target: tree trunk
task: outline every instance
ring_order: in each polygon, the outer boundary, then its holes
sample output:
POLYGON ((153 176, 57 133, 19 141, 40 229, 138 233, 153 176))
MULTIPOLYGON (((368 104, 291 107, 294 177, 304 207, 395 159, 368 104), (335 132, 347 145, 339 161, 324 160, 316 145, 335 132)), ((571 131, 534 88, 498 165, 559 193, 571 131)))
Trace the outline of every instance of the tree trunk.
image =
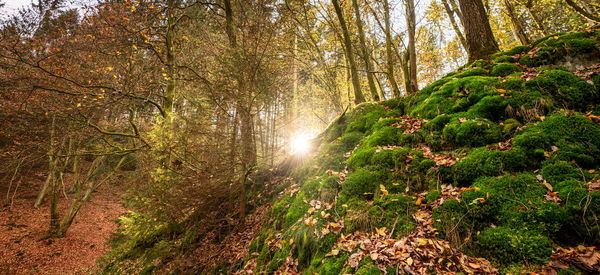
POLYGON ((373 65, 371 59, 371 55, 368 47, 367 46, 365 34, 362 21, 360 15, 360 9, 357 0, 352 0, 353 10, 354 8, 356 22, 358 30, 360 45, 363 59, 365 63, 366 73, 368 83, 372 97, 375 102, 380 100, 375 83, 374 79, 373 70, 373 65))
POLYGON ((453 28, 461 44, 466 51, 467 47, 467 46, 465 38, 455 18, 455 11, 450 5, 447 0, 442 0, 445 9, 450 21, 453 28))
POLYGON ((549 35, 549 31, 545 24, 543 23, 541 19, 537 13, 533 8, 533 0, 527 0, 527 1, 524 5, 538 28, 543 34, 544 36, 549 35))
POLYGON ((409 79, 405 79, 406 84, 407 91, 406 89, 407 94, 415 94, 418 90, 416 51, 416 43, 415 39, 416 27, 416 18, 415 11, 414 0, 405 0, 405 6, 407 26, 408 38, 408 75, 409 79))
POLYGON ((355 100, 354 98, 355 104, 359 104, 365 101, 364 95, 362 93, 360 86, 360 82, 352 49, 352 45, 350 37, 343 14, 340 6, 337 0, 332 0, 332 2, 342 30, 344 47, 345 48, 346 58, 349 64, 352 78, 352 82, 354 90, 355 100))
POLYGON ((389 4, 388 0, 383 0, 384 14, 385 27, 386 51, 386 62, 387 74, 390 85, 392 92, 393 97, 400 97, 401 95, 395 77, 393 57, 394 55, 392 47, 392 42, 390 18, 390 13, 389 4))
POLYGON ((510 0, 504 0, 504 2, 509 18, 510 16, 511 23, 511 27, 513 34, 517 40, 519 40, 522 45, 527 45, 531 42, 527 36, 515 10, 513 5, 510 0))
POLYGON ((587 10, 585 5, 583 8, 578 5, 572 0, 565 0, 569 6, 575 10, 575 11, 583 16, 587 19, 590 24, 596 23, 600 23, 600 17, 596 15, 593 14, 587 10))
POLYGON ((465 29, 465 33, 467 45, 468 64, 480 59, 488 59, 493 54, 500 50, 492 32, 484 6, 481 0, 459 0, 460 9, 463 15, 462 22, 465 29))

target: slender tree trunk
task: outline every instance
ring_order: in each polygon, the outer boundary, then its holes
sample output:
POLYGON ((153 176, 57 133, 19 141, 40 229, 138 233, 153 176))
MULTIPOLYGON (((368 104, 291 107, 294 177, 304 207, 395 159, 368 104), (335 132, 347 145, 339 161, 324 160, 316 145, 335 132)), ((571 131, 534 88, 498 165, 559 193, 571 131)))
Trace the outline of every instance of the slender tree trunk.
POLYGON ((352 82, 354 90, 355 100, 355 104, 359 104, 365 101, 365 99, 362 93, 360 86, 360 80, 358 74, 355 60, 353 55, 351 39, 346 24, 341 8, 337 0, 332 0, 333 5, 341 27, 343 36, 343 41, 346 54, 346 58, 348 61, 352 78, 352 82))
POLYGON ((168 77, 165 97, 164 108, 163 108, 167 115, 166 119, 170 122, 172 115, 174 102, 175 92, 175 57, 174 52, 175 20, 174 16, 173 11, 175 7, 174 0, 167 0, 167 21, 166 44, 166 62, 168 77))
POLYGON ((533 8, 533 0, 525 0, 527 1, 524 5, 531 16, 537 27, 543 34, 544 36, 549 35, 549 31, 547 27, 542 21, 538 14, 537 13, 533 8))
POLYGON ((572 0, 565 0, 569 6, 573 9, 578 13, 586 18, 590 24, 599 23, 600 23, 600 17, 598 16, 593 14, 587 10, 586 9, 585 3, 584 2, 584 7, 581 7, 576 3, 572 0))
POLYGON ((415 94, 418 90, 416 51, 416 43, 415 39, 416 27, 416 18, 415 11, 414 0, 405 0, 405 6, 407 26, 408 38, 408 77, 410 78, 404 80, 409 84, 406 85, 407 91, 406 89, 407 94, 415 94))
POLYGON ((443 4, 450 21, 453 28, 461 44, 466 51, 467 47, 467 46, 465 38, 455 18, 455 11, 450 5, 447 0, 442 0, 442 4, 443 4))
POLYGON ((364 63, 365 61, 366 74, 372 98, 376 101, 380 100, 375 83, 374 79, 373 70, 373 65, 371 59, 371 54, 367 45, 365 34, 362 21, 360 15, 360 9, 357 0, 352 0, 353 10, 354 8, 356 22, 358 30, 360 44, 361 50, 363 57, 364 63))
POLYGON ((512 3, 511 4, 511 0, 504 0, 505 8, 506 6, 507 13, 511 21, 511 27, 513 34, 517 40, 519 40, 522 45, 527 45, 531 42, 530 41, 520 21, 512 3))
POLYGON ((386 50, 386 62, 387 74, 390 85, 392 92, 393 97, 400 97, 401 95, 395 77, 394 67, 394 63, 393 59, 394 55, 392 47, 392 42, 390 18, 390 13, 389 4, 388 0, 383 0, 384 14, 385 28, 386 50))
POLYGON ((238 112, 236 107, 234 104, 234 114, 232 118, 232 123, 231 128, 232 126, 230 141, 230 149, 228 158, 228 162, 231 166, 231 172, 229 175, 229 181, 228 179, 229 188, 228 189, 230 198, 229 205, 229 209, 230 209, 229 213, 233 213, 234 202, 235 200, 234 195, 233 188, 236 183, 234 180, 236 173, 237 164, 236 161, 236 155, 238 132, 238 112))
POLYGON ((54 142, 55 130, 55 116, 53 116, 51 127, 49 156, 50 162, 49 172, 50 176, 50 225, 49 236, 57 232, 59 225, 59 216, 57 207, 58 195, 58 181, 55 173, 57 163, 56 162, 54 142))
POLYGON ((480 59, 486 59, 500 50, 492 32, 484 6, 481 0, 459 0, 460 9, 463 15, 462 22, 465 29, 465 33, 467 45, 468 64, 480 59))

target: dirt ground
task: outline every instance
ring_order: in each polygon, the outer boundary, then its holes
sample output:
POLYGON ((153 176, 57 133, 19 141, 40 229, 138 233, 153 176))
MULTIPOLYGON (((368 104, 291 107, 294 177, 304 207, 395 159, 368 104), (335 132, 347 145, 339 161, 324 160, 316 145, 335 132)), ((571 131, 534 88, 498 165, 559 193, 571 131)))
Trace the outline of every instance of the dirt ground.
MULTIPOLYGON (((84 205, 64 238, 47 240, 40 240, 46 233, 49 227, 49 208, 47 200, 38 211, 33 208, 34 201, 43 183, 44 179, 42 175, 38 175, 22 180, 17 191, 12 207, 6 201, 7 188, 6 183, 0 183, 0 274, 81 274, 93 268, 97 260, 109 251, 109 247, 107 241, 111 234, 117 230, 118 226, 114 221, 127 210, 120 204, 120 196, 122 188, 108 184, 101 186, 99 190, 93 194, 91 201, 84 205)), ((61 195, 59 207, 62 216, 70 201, 61 195)))

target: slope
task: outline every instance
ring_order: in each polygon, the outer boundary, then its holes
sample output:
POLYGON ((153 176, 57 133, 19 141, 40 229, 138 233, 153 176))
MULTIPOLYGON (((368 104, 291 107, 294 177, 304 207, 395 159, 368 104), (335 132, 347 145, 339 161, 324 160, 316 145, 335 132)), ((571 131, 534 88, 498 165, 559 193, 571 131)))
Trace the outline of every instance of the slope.
MULTIPOLYGON (((433 83, 415 95, 378 103, 365 103, 335 120, 318 139, 319 146, 312 156, 296 168, 267 213, 261 230, 249 247, 248 256, 232 265, 239 273, 368 274, 393 273, 511 273, 523 270, 567 274, 598 272, 600 268, 600 253, 593 247, 600 244, 598 217, 600 207, 600 108, 600 30, 590 30, 582 33, 556 34, 542 39, 529 46, 518 47, 496 55, 493 61, 478 61, 433 83)), ((223 268, 215 268, 211 272, 224 272, 223 268)))

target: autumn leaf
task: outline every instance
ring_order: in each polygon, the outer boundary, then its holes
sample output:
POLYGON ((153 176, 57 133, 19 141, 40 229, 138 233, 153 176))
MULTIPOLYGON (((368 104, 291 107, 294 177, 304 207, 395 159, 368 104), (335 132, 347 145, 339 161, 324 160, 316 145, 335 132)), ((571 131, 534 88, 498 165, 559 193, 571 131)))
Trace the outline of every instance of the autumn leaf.
POLYGON ((386 189, 384 185, 380 184, 380 191, 381 191, 383 195, 388 195, 389 193, 386 189))

